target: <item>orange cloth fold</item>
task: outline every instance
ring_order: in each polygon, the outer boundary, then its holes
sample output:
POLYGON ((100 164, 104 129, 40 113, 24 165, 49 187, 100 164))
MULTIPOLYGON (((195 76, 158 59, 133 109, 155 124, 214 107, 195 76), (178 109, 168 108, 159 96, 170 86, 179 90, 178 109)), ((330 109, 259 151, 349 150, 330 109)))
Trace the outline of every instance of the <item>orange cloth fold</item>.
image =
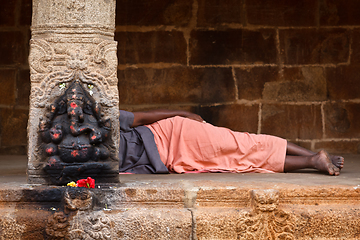
POLYGON ((162 161, 171 172, 183 173, 191 171, 210 172, 255 172, 266 173, 283 172, 287 145, 287 140, 275 136, 251 134, 244 132, 236 132, 226 128, 219 127, 189 119, 180 117, 174 117, 159 121, 147 126, 153 133, 155 141, 162 161))

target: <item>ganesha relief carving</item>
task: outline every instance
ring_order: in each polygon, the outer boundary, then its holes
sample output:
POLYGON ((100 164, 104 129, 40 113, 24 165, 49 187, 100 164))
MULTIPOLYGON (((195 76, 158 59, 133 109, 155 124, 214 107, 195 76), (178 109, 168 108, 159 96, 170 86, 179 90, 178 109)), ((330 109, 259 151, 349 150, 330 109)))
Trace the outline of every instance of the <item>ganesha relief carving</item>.
POLYGON ((55 184, 65 184, 72 181, 90 176, 96 178, 104 174, 104 177, 117 174, 117 169, 114 169, 109 158, 110 153, 107 144, 108 137, 111 131, 111 124, 110 119, 104 119, 101 113, 101 107, 82 86, 80 81, 76 80, 69 87, 62 96, 55 101, 50 107, 48 117, 40 119, 39 128, 40 134, 47 160, 44 169, 51 177, 51 181, 55 184))
POLYGON ((236 231, 239 239, 251 239, 255 240, 260 239, 272 239, 270 240, 285 239, 290 240, 295 239, 294 235, 295 227, 295 216, 285 211, 278 209, 279 197, 278 191, 271 189, 266 190, 252 190, 251 193, 252 204, 253 210, 250 212, 245 211, 241 213, 237 225, 236 231))

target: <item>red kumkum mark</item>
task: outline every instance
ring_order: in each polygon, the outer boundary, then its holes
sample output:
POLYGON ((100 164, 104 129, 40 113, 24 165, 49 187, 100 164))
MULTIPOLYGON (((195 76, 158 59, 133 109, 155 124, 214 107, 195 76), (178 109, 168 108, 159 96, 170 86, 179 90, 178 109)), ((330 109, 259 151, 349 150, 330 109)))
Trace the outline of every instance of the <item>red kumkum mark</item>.
POLYGON ((49 154, 51 154, 53 152, 53 148, 49 148, 45 151, 49 154))
POLYGON ((76 157, 80 155, 79 154, 78 150, 73 150, 71 153, 72 157, 76 157))
POLYGON ((77 106, 77 104, 73 102, 71 102, 70 105, 72 108, 76 108, 77 106))
POLYGON ((60 134, 58 133, 54 133, 53 136, 55 139, 59 138, 60 134))
POLYGON ((97 139, 96 138, 96 136, 94 135, 90 138, 93 140, 97 139))

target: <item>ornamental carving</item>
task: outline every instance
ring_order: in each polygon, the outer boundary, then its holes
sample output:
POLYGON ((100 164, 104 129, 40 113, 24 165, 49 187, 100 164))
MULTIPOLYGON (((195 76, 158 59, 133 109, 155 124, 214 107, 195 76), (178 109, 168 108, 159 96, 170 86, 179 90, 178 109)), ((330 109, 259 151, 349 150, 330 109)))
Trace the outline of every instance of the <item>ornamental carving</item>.
POLYGON ((41 117, 39 125, 40 136, 43 144, 46 161, 44 169, 49 175, 52 183, 61 185, 73 181, 90 176, 94 178, 105 177, 118 174, 117 164, 111 164, 110 152, 107 147, 108 143, 108 137, 111 132, 111 124, 110 119, 102 118, 101 107, 82 86, 80 81, 76 80, 69 87, 62 96, 55 101, 50 107, 48 115, 45 119, 41 117))
POLYGON ((260 239, 272 239, 270 240, 283 239, 290 240, 295 239, 294 235, 295 227, 295 217, 291 214, 285 211, 278 209, 279 197, 278 191, 271 189, 267 190, 252 190, 251 194, 253 210, 250 212, 242 212, 238 221, 236 231, 237 231, 238 239, 251 239, 255 240, 260 239))
POLYGON ((83 188, 67 188, 63 195, 64 206, 62 211, 56 211, 48 220, 45 231, 47 235, 52 239, 86 239, 90 240, 94 239, 99 240, 108 240, 112 239, 111 222, 109 218, 101 211, 94 211, 94 194, 89 189, 83 188))
POLYGON ((88 47, 83 49, 80 44, 76 44, 75 48, 67 49, 66 45, 51 43, 40 39, 34 40, 33 38, 30 42, 31 46, 31 52, 29 58, 31 77, 31 81, 34 86, 31 93, 32 103, 34 107, 45 107, 47 103, 63 93, 62 91, 66 86, 76 79, 85 84, 89 84, 93 85, 92 91, 99 100, 102 105, 109 107, 115 106, 118 102, 117 77, 116 43, 112 41, 103 41, 97 44, 82 43, 88 47))

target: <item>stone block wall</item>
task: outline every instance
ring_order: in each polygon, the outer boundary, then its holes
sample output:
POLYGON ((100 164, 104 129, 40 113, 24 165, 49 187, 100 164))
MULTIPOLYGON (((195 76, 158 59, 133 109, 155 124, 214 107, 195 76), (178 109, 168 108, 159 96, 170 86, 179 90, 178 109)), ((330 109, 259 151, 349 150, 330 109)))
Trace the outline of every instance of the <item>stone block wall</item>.
POLYGON ((259 0, 233 0, 225 1, 203 0, 164 0, 144 1, 118 0, 116 39, 119 43, 118 53, 119 63, 118 70, 121 108, 128 110, 144 110, 156 108, 186 109, 198 113, 208 122, 236 130, 280 136, 313 150, 324 148, 335 153, 360 153, 360 63, 360 14, 360 2, 355 0, 344 1, 338 0, 283 0, 279 1, 259 0))
POLYGON ((30 78, 28 62, 30 33, 31 11, 31 0, 15 0, 11 1, 5 0, 1 0, 0 3, 0 154, 26 154, 27 136, 27 125, 29 104, 30 78))
MULTIPOLYGON (((208 122, 240 131, 278 135, 314 150, 324 148, 332 152, 360 153, 360 69, 360 2, 356 0, 343 1, 339 0, 235 0, 222 1, 206 0, 117 0, 116 37, 118 43, 120 108, 132 111, 159 108, 184 109, 198 113, 208 122)), ((0 154, 25 154, 29 91, 28 42, 30 38, 31 0, 0 1, 0 154)))

